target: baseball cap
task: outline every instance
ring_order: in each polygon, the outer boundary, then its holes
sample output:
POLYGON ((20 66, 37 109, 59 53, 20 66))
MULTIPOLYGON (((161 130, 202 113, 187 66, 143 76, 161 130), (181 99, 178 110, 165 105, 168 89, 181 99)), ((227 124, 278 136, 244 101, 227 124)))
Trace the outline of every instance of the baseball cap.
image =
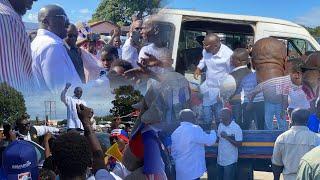
POLYGON ((126 131, 122 129, 115 129, 111 131, 111 137, 117 137, 123 140, 128 143, 129 141, 128 135, 126 131))
POLYGON ((36 152, 35 147, 26 141, 22 140, 17 140, 13 142, 4 150, 3 155, 3 169, 5 178, 9 180, 25 180, 38 179, 38 169, 37 156, 36 152))

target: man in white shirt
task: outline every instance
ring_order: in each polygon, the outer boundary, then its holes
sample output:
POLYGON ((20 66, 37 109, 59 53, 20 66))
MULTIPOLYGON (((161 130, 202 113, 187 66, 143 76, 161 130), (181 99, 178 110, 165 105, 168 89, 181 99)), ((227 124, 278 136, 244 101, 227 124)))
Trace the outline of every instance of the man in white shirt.
POLYGON ((161 84, 155 80, 152 79, 148 80, 148 88, 152 85, 157 86, 161 85, 164 93, 166 97, 165 99, 168 109, 166 113, 166 121, 170 123, 177 120, 179 112, 186 106, 188 100, 190 99, 189 84, 185 77, 178 73, 176 73, 172 67, 172 62, 173 62, 170 49, 167 46, 166 38, 164 36, 166 35, 165 26, 159 23, 153 19, 153 16, 143 22, 142 28, 141 35, 145 42, 147 42, 150 44, 141 48, 139 55, 139 62, 145 66, 150 70, 160 76, 166 77, 169 79, 167 75, 171 73, 170 82, 167 84, 161 84))
POLYGON ((40 9, 39 16, 38 20, 39 20, 40 27, 38 30, 36 37, 31 44, 33 62, 32 63, 32 69, 36 84, 40 90, 49 90, 52 92, 57 92, 61 90, 65 83, 70 82, 75 85, 82 83, 80 78, 73 63, 68 54, 64 46, 63 38, 65 38, 67 33, 67 28, 69 24, 69 21, 64 10, 60 7, 56 5, 48 5, 40 9))
POLYGON ((138 67, 137 65, 139 54, 140 45, 139 44, 141 27, 142 25, 142 20, 137 20, 132 23, 129 34, 130 37, 127 39, 122 47, 121 51, 121 55, 119 55, 122 59, 127 61, 130 62, 133 67, 138 67))
POLYGON ((203 42, 204 48, 203 53, 203 57, 200 61, 194 73, 194 78, 197 79, 201 74, 201 70, 205 67, 207 68, 206 75, 206 80, 202 84, 200 88, 203 95, 203 105, 204 121, 208 123, 212 121, 212 110, 214 110, 214 117, 217 122, 218 117, 218 113, 222 109, 222 105, 220 101, 217 97, 219 96, 219 81, 221 81, 228 75, 231 70, 230 62, 230 58, 233 53, 231 49, 221 43, 220 38, 215 34, 208 34, 205 38, 203 42))
POLYGON ((234 121, 232 121, 232 117, 231 112, 228 108, 223 108, 220 113, 221 119, 221 123, 219 124, 218 131, 219 142, 218 149, 218 157, 217 159, 219 176, 218 174, 218 180, 232 180, 236 179, 236 175, 238 156, 238 147, 240 147, 242 143, 243 138, 242 131, 239 125, 234 121))
POLYGON ((66 96, 67 90, 70 88, 71 84, 69 83, 67 83, 64 89, 61 94, 61 101, 66 105, 67 109, 67 127, 68 131, 74 129, 79 130, 83 130, 83 126, 78 116, 77 112, 76 105, 82 104, 86 106, 86 102, 84 100, 80 99, 82 95, 82 88, 78 87, 77 86, 74 90, 74 96, 70 97, 71 96, 66 96))
POLYGON ((20 117, 20 118, 16 120, 16 126, 17 128, 16 135, 18 139, 29 141, 32 141, 39 144, 40 143, 38 137, 41 136, 45 135, 47 133, 58 133, 59 131, 59 129, 54 127, 44 126, 31 126, 29 119, 28 121, 29 115, 25 114, 20 117))
POLYGON ((290 129, 283 133, 276 139, 273 151, 272 162, 272 168, 274 175, 274 180, 279 180, 281 172, 283 174, 284 180, 295 180, 297 175, 300 160, 305 154, 315 147, 319 145, 319 138, 316 133, 309 130, 307 126, 307 122, 310 112, 305 109, 297 109, 292 112, 292 121, 293 125, 290 129))
POLYGON ((172 155, 175 162, 176 174, 176 180, 192 180, 199 179, 203 174, 206 170, 205 153, 205 145, 212 146, 216 141, 216 134, 214 130, 211 131, 210 134, 205 133, 201 127, 195 124, 195 115, 193 111, 189 109, 185 109, 180 112, 180 118, 181 122, 179 127, 175 130, 171 136, 172 142, 172 155))

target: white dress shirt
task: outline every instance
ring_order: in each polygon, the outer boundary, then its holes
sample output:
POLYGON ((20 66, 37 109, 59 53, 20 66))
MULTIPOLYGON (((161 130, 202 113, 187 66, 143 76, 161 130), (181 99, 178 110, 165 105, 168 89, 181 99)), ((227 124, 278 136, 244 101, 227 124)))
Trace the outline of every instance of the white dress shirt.
MULTIPOLYGON (((59 129, 55 127, 45 126, 32 126, 36 129, 38 138, 39 136, 43 136, 47 133, 49 132, 52 133, 58 133, 59 131, 59 129)), ((27 135, 22 135, 24 134, 19 133, 19 130, 18 132, 19 138, 27 141, 32 141, 32 140, 31 136, 29 132, 28 133, 27 135)))
POLYGON ((212 146, 216 141, 216 133, 212 130, 210 134, 205 133, 201 127, 188 122, 181 122, 179 127, 175 130, 171 136, 172 142, 172 155, 175 162, 176 174, 176 180, 192 180, 201 177, 206 170, 205 155, 205 145, 212 146))
POLYGON ((233 121, 227 126, 226 126, 222 123, 219 124, 218 131, 219 142, 218 149, 218 154, 217 163, 221 166, 227 166, 232 164, 238 161, 238 148, 232 144, 227 140, 221 137, 221 132, 226 132, 228 136, 233 136, 235 137, 235 141, 241 141, 243 140, 243 136, 242 131, 239 125, 233 121))
POLYGON ((85 101, 74 96, 66 96, 66 94, 67 90, 64 90, 61 94, 61 101, 66 105, 67 109, 67 129, 77 128, 84 129, 82 124, 78 116, 76 106, 78 104, 82 104, 85 106, 87 106, 85 101))
POLYGON ((203 57, 200 61, 197 67, 202 70, 205 67, 207 67, 206 75, 206 79, 201 86, 201 92, 204 96, 203 100, 203 104, 206 106, 212 105, 216 103, 216 98, 219 93, 219 81, 222 81, 229 73, 231 71, 230 58, 233 53, 233 51, 225 45, 221 43, 221 46, 218 52, 214 55, 211 53, 206 52, 206 50, 203 50, 203 57))
MULTIPOLYGON (((170 59, 172 59, 172 54, 168 48, 166 47, 158 47, 153 43, 150 44, 145 46, 141 48, 140 52, 139 53, 139 61, 137 62, 141 62, 142 60, 142 58, 148 58, 148 56, 144 53, 150 54, 157 58, 158 60, 162 61, 166 61, 170 59)), ((167 70, 166 68, 156 67, 151 67, 150 69, 155 72, 158 73, 163 73, 167 72, 167 70)))
POLYGON ((44 29, 39 29, 36 37, 31 44, 33 62, 32 63, 32 69, 36 84, 40 90, 49 90, 52 92, 57 92, 61 91, 67 82, 71 83, 73 85, 77 85, 82 84, 79 76, 74 66, 74 65, 67 52, 62 39, 53 33, 44 29))
POLYGON ((133 47, 131 43, 131 38, 128 38, 125 42, 121 50, 122 51, 121 54, 122 59, 131 63, 131 64, 134 68, 138 67, 137 63, 139 55, 138 52, 137 48, 133 47))

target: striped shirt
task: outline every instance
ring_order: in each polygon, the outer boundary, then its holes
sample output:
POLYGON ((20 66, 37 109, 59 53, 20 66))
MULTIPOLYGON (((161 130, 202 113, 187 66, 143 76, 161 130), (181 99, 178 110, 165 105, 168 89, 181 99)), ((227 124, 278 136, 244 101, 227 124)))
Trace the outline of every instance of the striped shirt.
POLYGON ((262 91, 264 96, 265 100, 266 101, 274 103, 282 103, 282 96, 287 96, 292 86, 292 84, 291 79, 289 75, 286 76, 278 77, 270 79, 266 81, 262 82, 256 86, 256 88, 250 93, 257 93, 262 91))
POLYGON ((32 79, 32 60, 30 44, 30 40, 26 32, 21 16, 18 15, 12 7, 8 0, 0 0, 0 64, 0 82, 7 82, 11 86, 19 90, 25 91, 31 89, 32 79))

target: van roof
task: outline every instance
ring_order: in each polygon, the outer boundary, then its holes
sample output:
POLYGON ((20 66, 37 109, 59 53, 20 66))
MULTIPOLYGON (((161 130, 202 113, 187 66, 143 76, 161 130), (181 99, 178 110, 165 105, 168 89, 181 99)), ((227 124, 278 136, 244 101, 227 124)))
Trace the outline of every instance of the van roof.
POLYGON ((288 21, 279 19, 271 18, 256 16, 239 15, 233 14, 212 13, 210 12, 202 12, 187 10, 173 9, 169 9, 165 8, 160 10, 160 13, 170 14, 174 14, 188 16, 192 16, 205 17, 222 19, 235 20, 245 21, 258 22, 262 22, 278 24, 296 27, 303 27, 295 23, 288 21))

